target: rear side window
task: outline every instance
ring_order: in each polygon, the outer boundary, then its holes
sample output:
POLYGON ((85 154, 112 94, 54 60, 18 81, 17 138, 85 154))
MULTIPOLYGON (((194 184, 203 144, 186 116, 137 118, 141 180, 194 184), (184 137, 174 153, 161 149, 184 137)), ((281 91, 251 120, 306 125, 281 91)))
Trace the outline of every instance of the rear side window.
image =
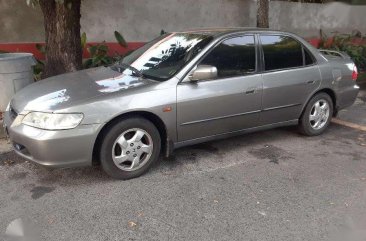
POLYGON ((231 77, 243 75, 255 72, 256 60, 256 53, 254 37, 255 36, 249 35, 247 36, 243 36, 231 38, 224 41, 217 46, 202 60, 200 64, 204 65, 208 65, 215 66, 218 71, 218 77, 221 78, 231 77))
POLYGON ((262 45, 264 55, 265 69, 267 71, 271 70, 291 68, 296 67, 303 66, 303 52, 302 45, 297 41, 292 38, 287 36, 269 35, 261 35, 260 38, 262 45))
POLYGON ((303 47, 304 51, 305 65, 311 65, 315 63, 314 58, 305 47, 303 47))

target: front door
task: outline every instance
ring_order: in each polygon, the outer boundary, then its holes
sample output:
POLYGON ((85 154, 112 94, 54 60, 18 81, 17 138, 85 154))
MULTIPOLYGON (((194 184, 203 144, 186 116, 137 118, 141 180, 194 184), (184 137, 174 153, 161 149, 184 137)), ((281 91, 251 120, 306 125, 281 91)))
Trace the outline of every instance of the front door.
POLYGON ((242 36, 229 38, 223 41, 207 54, 198 65, 210 65, 216 67, 218 71, 218 77, 214 79, 201 80, 197 82, 184 81, 177 85, 177 121, 178 141, 184 141, 232 132, 252 127, 258 124, 261 107, 262 89, 262 82, 261 75, 257 74, 256 51, 255 39, 253 35, 246 35, 242 36))

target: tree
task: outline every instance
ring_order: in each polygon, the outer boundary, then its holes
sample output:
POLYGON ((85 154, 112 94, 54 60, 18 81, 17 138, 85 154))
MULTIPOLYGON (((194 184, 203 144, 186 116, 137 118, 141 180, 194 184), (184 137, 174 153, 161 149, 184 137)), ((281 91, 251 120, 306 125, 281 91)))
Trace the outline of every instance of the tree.
POLYGON ((269 28, 269 0, 257 0, 257 6, 258 4, 257 13, 257 27, 264 28, 269 28))
POLYGON ((82 65, 82 53, 80 31, 80 20, 81 16, 80 12, 81 4, 81 0, 26 0, 28 5, 34 6, 38 4, 42 11, 44 19, 45 39, 46 46, 45 57, 45 65, 42 77, 50 77, 51 76, 74 71, 81 69, 82 65))

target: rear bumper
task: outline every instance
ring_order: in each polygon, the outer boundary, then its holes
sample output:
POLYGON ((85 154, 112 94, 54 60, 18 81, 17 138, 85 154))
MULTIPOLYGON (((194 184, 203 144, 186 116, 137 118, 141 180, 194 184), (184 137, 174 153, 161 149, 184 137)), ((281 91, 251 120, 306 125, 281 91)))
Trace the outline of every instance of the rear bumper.
POLYGON ((5 127, 12 142, 16 153, 21 156, 29 160, 45 166, 60 167, 65 167, 86 166, 92 164, 92 157, 93 147, 101 124, 82 125, 70 130, 53 131, 43 130, 21 124, 21 120, 22 116, 18 116, 13 122, 8 113, 5 113, 4 120, 5 127))
POLYGON ((337 111, 338 111, 347 107, 351 106, 355 101, 359 92, 360 87, 356 84, 354 85, 349 87, 338 93, 337 100, 337 111))

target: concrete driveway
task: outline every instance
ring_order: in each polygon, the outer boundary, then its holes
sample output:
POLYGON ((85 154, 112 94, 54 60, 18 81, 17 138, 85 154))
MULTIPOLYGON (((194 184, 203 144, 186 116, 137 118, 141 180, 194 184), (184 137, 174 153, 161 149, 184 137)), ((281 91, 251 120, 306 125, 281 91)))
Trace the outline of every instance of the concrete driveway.
MULTIPOLYGON (((366 132, 359 129, 332 124, 324 135, 315 137, 305 137, 298 134, 295 128, 282 128, 194 146, 177 150, 172 158, 163 160, 146 175, 129 181, 116 181, 105 175, 99 167, 57 170, 49 170, 19 158, 11 152, 0 155, 0 237, 5 231, 9 223, 18 218, 29 220, 40 229, 43 240, 259 240, 303 241, 338 240, 366 240, 366 132)), ((365 113, 356 112, 353 122, 362 121, 365 113)), ((361 100, 355 108, 364 108, 365 103, 361 100)))

